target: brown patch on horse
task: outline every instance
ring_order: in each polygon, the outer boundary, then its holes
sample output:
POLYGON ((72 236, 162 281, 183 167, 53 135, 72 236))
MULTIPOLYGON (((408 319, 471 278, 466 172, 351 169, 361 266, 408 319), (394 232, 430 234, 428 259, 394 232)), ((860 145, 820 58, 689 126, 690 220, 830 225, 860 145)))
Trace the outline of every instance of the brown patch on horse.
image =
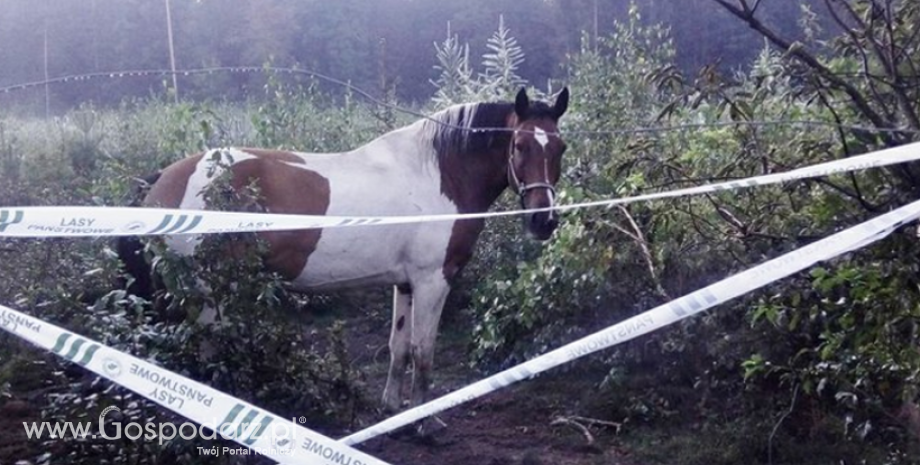
POLYGON ((484 220, 480 219, 472 219, 470 220, 459 220, 454 223, 448 245, 443 266, 443 275, 448 282, 452 281, 472 258, 475 244, 484 226, 484 220))
POLYGON ((265 149, 253 148, 239 148, 238 150, 261 158, 274 160, 297 164, 305 164, 305 160, 301 157, 291 152, 287 151, 265 149))
MULTIPOLYGON (((450 128, 445 125, 435 129, 434 147, 439 163, 442 193, 452 201, 461 213, 485 212, 509 185, 509 177, 513 176, 518 184, 514 188, 520 192, 521 186, 531 184, 543 185, 543 196, 535 197, 534 190, 522 192, 530 196, 521 199, 525 208, 539 208, 549 206, 550 196, 544 191, 558 180, 564 144, 559 138, 547 146, 548 141, 538 142, 533 134, 534 122, 542 122, 550 132, 557 132, 556 123, 568 107, 568 88, 563 88, 552 107, 544 102, 531 102, 522 87, 513 104, 501 103, 489 103, 456 107, 449 116, 450 128), (533 154, 541 153, 540 163, 527 163, 526 169, 515 174, 516 165, 521 163, 521 156, 512 151, 512 147, 524 147, 517 150, 531 154, 526 158, 533 160, 533 154), (516 129, 513 133, 506 130, 493 131, 471 130, 486 128, 516 129)), ((483 228, 483 220, 462 220, 454 223, 443 266, 444 277, 449 280, 459 273, 471 257, 475 243, 483 228)), ((534 213, 529 215, 528 231, 541 240, 548 239, 558 224, 549 213, 534 213)))
MULTIPOLYGON (((303 163, 302 159, 288 152, 253 149, 244 150, 259 157, 236 162, 229 168, 233 175, 231 186, 238 191, 254 183, 260 193, 259 204, 264 210, 280 214, 325 215, 329 207, 330 191, 328 180, 314 171, 290 166, 291 162, 303 163)), ((278 272, 286 279, 294 279, 301 273, 321 236, 321 229, 259 232, 259 237, 268 242, 270 249, 265 261, 268 269, 278 272)), ((158 181, 152 186, 144 205, 178 209, 186 192, 188 180, 194 172, 198 163, 205 154, 197 154, 174 163, 164 170, 158 181)))
MULTIPOLYGON (((260 158, 244 160, 236 163, 231 167, 233 174, 231 185, 238 190, 255 183, 260 194, 259 204, 267 211, 278 214, 323 215, 327 213, 330 201, 330 189, 328 179, 313 171, 297 167, 292 167, 283 162, 289 161, 283 156, 274 156, 282 152, 276 152, 275 155, 258 154, 260 158)), ((292 280, 300 274, 306 265, 309 257, 314 251, 322 233, 322 229, 308 229, 302 230, 261 232, 257 234, 270 245, 270 250, 265 262, 268 269, 278 272, 285 279, 292 280)), ((246 149, 250 153, 257 153, 246 149)))
POLYGON ((188 157, 174 163, 163 170, 158 179, 150 188, 146 197, 143 203, 144 206, 152 207, 171 208, 179 208, 186 190, 188 181, 194 172, 198 163, 204 155, 202 152, 188 157))
MULTIPOLYGON (((469 137, 480 138, 465 144, 454 144, 469 149, 437 152, 441 179, 441 192, 455 204, 460 213, 473 213, 486 211, 508 185, 505 168, 507 161, 507 152, 511 139, 511 132, 494 132, 490 133, 469 133, 469 137)), ((446 280, 451 281, 465 266, 473 256, 474 248, 485 223, 482 219, 456 220, 453 225, 443 265, 443 274, 446 280)), ((486 105, 483 110, 494 114, 482 116, 476 113, 471 124, 475 127, 511 127, 518 121, 511 105, 486 105)))

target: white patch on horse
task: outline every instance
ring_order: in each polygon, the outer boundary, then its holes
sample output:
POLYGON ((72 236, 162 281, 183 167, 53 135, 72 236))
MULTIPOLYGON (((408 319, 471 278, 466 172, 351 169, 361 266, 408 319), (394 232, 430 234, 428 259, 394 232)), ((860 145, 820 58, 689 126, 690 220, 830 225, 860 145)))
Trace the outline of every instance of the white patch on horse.
MULTIPOLYGON (((555 201, 554 193, 554 189, 546 189, 549 204, 549 208, 555 207, 554 199, 555 201)), ((549 163, 548 159, 544 159, 544 179, 547 184, 551 184, 549 175, 548 164, 549 163)), ((552 219, 556 218, 557 214, 557 210, 549 210, 549 217, 552 219)))
MULTIPOLYGON (((422 146, 427 125, 418 122, 410 126, 387 134, 364 146, 335 158, 306 158, 305 168, 317 172, 329 181, 330 194, 327 216, 389 216, 458 213, 457 206, 441 192, 441 179, 433 149, 422 146)), ((324 230, 305 268, 291 283, 296 290, 349 288, 418 281, 424 277, 441 273, 452 229, 452 221, 439 223, 374 226, 373 235, 375 244, 386 244, 386 247, 368 246, 368 230, 359 227, 324 230)))
MULTIPOLYGON (((206 210, 204 195, 206 189, 214 179, 228 167, 244 160, 257 158, 253 155, 234 148, 211 149, 203 155, 196 165, 195 169, 189 178, 179 208, 189 210, 206 210)), ((181 255, 192 255, 203 236, 195 234, 178 236, 170 235, 164 237, 166 244, 173 250, 181 255)))
POLYGON ((534 126, 534 138, 541 146, 545 150, 546 146, 549 142, 549 138, 546 132, 542 128, 534 126))

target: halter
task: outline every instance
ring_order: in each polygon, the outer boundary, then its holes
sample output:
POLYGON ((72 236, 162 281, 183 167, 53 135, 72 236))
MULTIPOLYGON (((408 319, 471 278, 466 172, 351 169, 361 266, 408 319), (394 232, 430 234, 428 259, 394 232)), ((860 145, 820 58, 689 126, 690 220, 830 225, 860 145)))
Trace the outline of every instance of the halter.
MULTIPOLYGON (((556 195, 555 187, 547 181, 550 181, 547 179, 541 182, 535 182, 524 184, 522 183, 516 174, 514 167, 514 145, 512 144, 509 149, 509 154, 507 168, 509 179, 513 180, 513 184, 521 201, 522 209, 524 206, 524 198, 527 192, 534 189, 541 188, 548 189, 552 200, 556 195)), ((547 175, 544 169, 544 175, 547 175)))
POLYGON ((555 189, 553 185, 545 181, 522 184, 514 171, 513 160, 513 156, 509 157, 508 168, 509 177, 513 180, 518 195, 523 199, 528 191, 538 188, 545 188, 549 190, 554 198, 556 193, 555 189))

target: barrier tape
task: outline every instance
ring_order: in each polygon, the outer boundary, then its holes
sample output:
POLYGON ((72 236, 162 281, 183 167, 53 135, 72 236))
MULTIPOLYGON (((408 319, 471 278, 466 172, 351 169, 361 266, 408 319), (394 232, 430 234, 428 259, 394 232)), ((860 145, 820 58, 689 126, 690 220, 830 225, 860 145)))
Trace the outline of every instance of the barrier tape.
POLYGON ((816 264, 880 240, 906 222, 920 218, 920 200, 898 209, 766 262, 604 329, 430 402, 406 411, 342 439, 345 444, 354 445, 456 406, 581 357, 635 338, 676 322, 719 304, 759 288, 816 264))
POLYGON ((0 328, 33 344, 77 364, 158 404, 163 407, 203 425, 208 426, 218 434, 284 464, 310 464, 388 465, 382 461, 335 440, 303 427, 292 420, 287 420, 200 383, 56 326, 7 307, 0 305, 0 328), (280 424, 286 428, 279 434, 280 424))
POLYGON ((581 208, 618 205, 642 201, 655 200, 781 183, 790 181, 920 160, 920 142, 797 169, 791 171, 637 196, 556 206, 551 208, 474 213, 409 216, 323 216, 190 210, 122 207, 21 207, 0 209, 0 237, 87 237, 145 235, 168 235, 270 231, 318 228, 334 228, 373 225, 387 225, 497 217, 552 210, 564 211, 581 208))

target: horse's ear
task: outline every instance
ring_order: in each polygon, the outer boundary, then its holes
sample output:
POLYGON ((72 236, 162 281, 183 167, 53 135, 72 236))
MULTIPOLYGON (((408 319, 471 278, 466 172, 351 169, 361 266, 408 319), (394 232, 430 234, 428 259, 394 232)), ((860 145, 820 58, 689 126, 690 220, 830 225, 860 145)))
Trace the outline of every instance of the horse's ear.
POLYGON ((563 89, 557 97, 553 109, 554 119, 558 120, 566 111, 568 107, 569 97, 569 92, 568 87, 564 87, 563 89))
POLYGON ((529 98, 527 95, 526 88, 522 87, 519 91, 515 99, 515 112, 520 119, 525 119, 530 106, 529 98))

